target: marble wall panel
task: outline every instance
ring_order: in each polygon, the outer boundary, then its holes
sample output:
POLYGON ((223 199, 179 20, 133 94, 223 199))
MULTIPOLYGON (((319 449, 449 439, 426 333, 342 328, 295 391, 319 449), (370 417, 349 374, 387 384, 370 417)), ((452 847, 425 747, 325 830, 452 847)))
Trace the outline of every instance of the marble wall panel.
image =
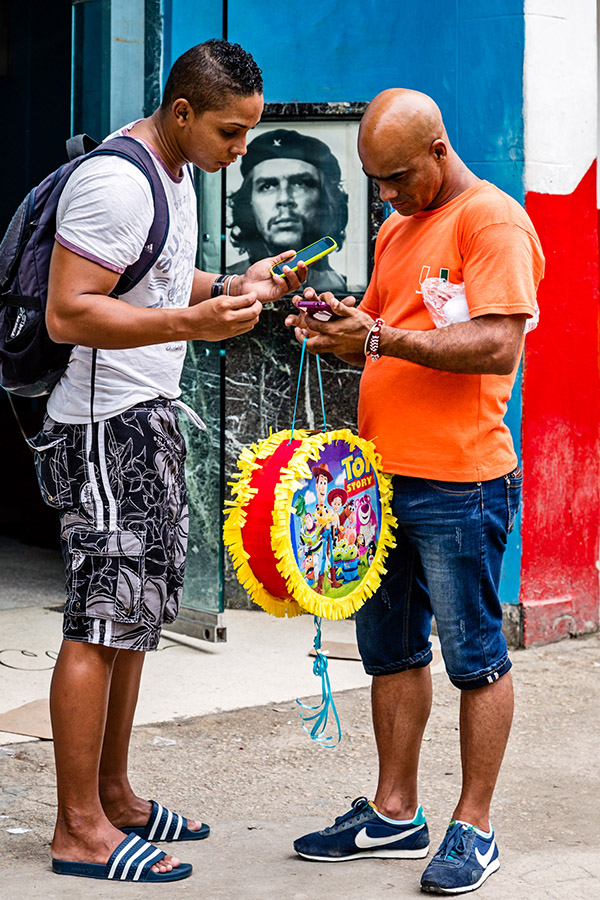
MULTIPOLYGON (((265 308, 258 326, 252 332, 227 343, 226 355, 225 398, 225 441, 224 470, 227 481, 236 469, 236 461, 243 448, 268 436, 271 428, 274 432, 291 428, 301 352, 300 346, 284 323, 286 312, 284 308, 265 308)), ((347 427, 356 430, 356 413, 360 372, 332 357, 322 356, 320 360, 327 423, 329 427, 347 427)), ((318 428, 322 426, 321 402, 315 359, 307 354, 301 381, 296 422, 296 427, 318 428)), ((227 555, 225 565, 225 605, 236 608, 253 606, 239 584, 227 555)))
POLYGON ((223 503, 222 450, 221 422, 222 418, 222 380, 223 356, 219 344, 199 342, 189 342, 181 384, 183 393, 182 399, 195 410, 207 426, 206 431, 200 431, 182 413, 179 418, 188 448, 186 471, 190 512, 190 529, 186 575, 182 603, 193 608, 221 611, 223 607, 223 555, 221 539, 221 512, 223 503))
MULTIPOLYGON (((220 579, 223 578, 224 606, 244 608, 252 605, 239 584, 226 554, 224 575, 221 570, 221 543, 220 534, 223 491, 228 497, 229 488, 226 483, 235 471, 237 459, 243 448, 268 436, 270 429, 277 431, 291 428, 301 351, 291 332, 284 324, 288 302, 283 300, 284 308, 265 308, 259 323, 253 331, 224 344, 220 356, 218 346, 199 342, 190 343, 183 379, 184 400, 194 408, 207 424, 207 432, 199 432, 182 419, 188 441, 188 487, 190 503, 190 540, 184 604, 198 608, 220 609, 220 579)), ((356 412, 360 372, 332 357, 323 356, 320 362, 328 427, 356 429, 356 412)), ((307 354, 300 390, 296 423, 298 427, 322 428, 321 400, 315 359, 307 354)))

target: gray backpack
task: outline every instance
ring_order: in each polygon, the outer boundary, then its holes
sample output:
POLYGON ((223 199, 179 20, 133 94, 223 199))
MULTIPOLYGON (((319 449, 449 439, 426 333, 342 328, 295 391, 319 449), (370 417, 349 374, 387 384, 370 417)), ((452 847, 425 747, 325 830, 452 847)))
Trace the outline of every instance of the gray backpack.
POLYGON ((79 135, 66 142, 69 161, 48 176, 27 195, 15 213, 0 245, 0 385, 9 392, 20 396, 33 397, 48 394, 66 369, 73 346, 53 342, 46 331, 45 317, 50 261, 56 234, 56 212, 60 196, 72 172, 88 159, 101 155, 117 156, 128 160, 145 174, 150 184, 154 201, 154 218, 141 257, 124 271, 112 294, 121 296, 138 284, 158 258, 168 235, 169 215, 165 192, 155 165, 146 149, 136 140, 126 136, 114 138, 99 145, 86 135, 79 135))

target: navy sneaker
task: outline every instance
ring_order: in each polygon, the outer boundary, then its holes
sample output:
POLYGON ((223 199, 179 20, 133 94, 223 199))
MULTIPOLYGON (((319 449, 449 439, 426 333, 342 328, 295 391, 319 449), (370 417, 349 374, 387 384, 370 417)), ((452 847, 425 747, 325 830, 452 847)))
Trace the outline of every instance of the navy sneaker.
POLYGON ((323 830, 305 835, 294 842, 295 851, 305 859, 328 862, 370 857, 397 858, 424 858, 429 850, 429 834, 423 810, 420 805, 413 819, 409 821, 393 822, 381 816, 373 803, 363 796, 354 800, 349 811, 336 819, 333 825, 323 830))
POLYGON ((449 894, 456 894, 477 890, 499 867, 499 856, 493 829, 488 837, 484 836, 471 825, 452 820, 440 847, 423 873, 421 881, 421 889, 426 892, 449 894))

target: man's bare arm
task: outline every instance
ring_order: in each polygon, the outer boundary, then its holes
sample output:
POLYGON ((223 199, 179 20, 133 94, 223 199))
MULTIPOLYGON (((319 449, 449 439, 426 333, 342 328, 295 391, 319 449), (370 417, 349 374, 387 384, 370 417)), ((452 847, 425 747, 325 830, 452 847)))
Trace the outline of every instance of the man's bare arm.
POLYGON ((380 351, 382 355, 400 358, 428 367, 462 374, 490 374, 507 375, 512 373, 519 359, 526 319, 526 315, 483 315, 470 320, 440 329, 424 331, 412 331, 383 327, 380 339, 380 351))
POLYGON ((106 349, 123 349, 181 340, 203 339, 209 341, 216 341, 244 333, 252 329, 258 320, 262 307, 254 292, 236 297, 217 297, 188 308, 139 308, 109 296, 119 280, 119 275, 55 243, 50 269, 46 320, 50 337, 58 343, 70 343, 106 349))
MULTIPOLYGON (((380 337, 380 355, 404 359, 427 367, 464 374, 511 374, 519 358, 526 319, 526 315, 483 315, 466 322, 439 329, 416 331, 383 326, 380 337)), ((350 363, 364 355, 364 343, 374 320, 370 316, 327 295, 327 300, 336 316, 326 323, 305 316, 289 316, 285 322, 301 332, 308 332, 307 348, 313 353, 331 352, 350 363)))
POLYGON ((362 354, 348 354, 344 355, 340 354, 335 354, 339 359, 349 365, 359 368, 364 368, 366 357, 362 354))
POLYGON ((196 268, 194 271, 193 283, 189 306, 193 306, 210 298, 212 285, 215 280, 218 276, 218 273, 209 273, 196 268))

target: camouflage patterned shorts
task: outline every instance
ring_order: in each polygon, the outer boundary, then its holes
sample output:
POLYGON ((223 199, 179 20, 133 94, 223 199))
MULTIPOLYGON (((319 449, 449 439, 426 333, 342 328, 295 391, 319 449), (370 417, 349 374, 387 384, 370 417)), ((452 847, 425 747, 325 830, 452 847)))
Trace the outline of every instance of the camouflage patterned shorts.
POLYGON ((61 514, 61 539, 66 568, 66 600, 63 631, 65 639, 143 651, 157 649, 162 625, 176 620, 183 584, 188 533, 188 516, 184 464, 186 452, 175 406, 168 400, 153 400, 133 407, 122 414, 93 424, 61 424, 48 417, 35 440, 35 465, 43 499, 61 514))

